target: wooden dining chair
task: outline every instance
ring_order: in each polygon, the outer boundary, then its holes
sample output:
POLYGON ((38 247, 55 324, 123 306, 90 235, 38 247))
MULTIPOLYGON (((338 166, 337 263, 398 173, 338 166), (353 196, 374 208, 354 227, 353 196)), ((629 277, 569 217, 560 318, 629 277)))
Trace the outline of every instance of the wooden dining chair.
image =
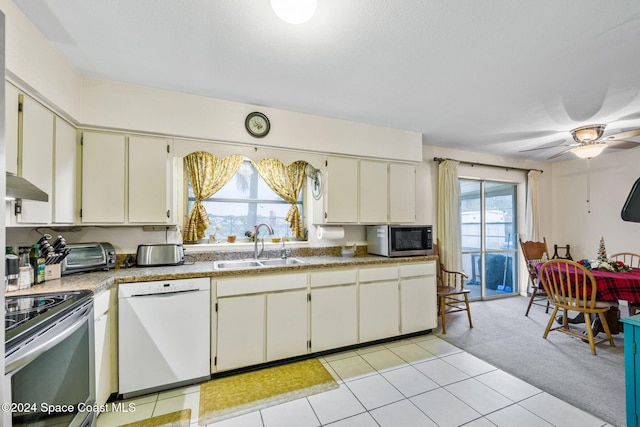
POLYGON ((611 347, 615 346, 605 314, 609 309, 609 303, 596 300, 597 292, 596 281, 593 275, 588 269, 573 261, 562 259, 556 259, 547 262, 541 266, 539 276, 542 284, 554 308, 543 336, 546 340, 549 331, 558 331, 585 340, 584 333, 569 326, 568 311, 575 311, 584 314, 587 337, 592 354, 596 355, 595 345, 608 341, 611 347), (595 341, 593 332, 591 315, 598 315, 607 338, 595 341), (552 328, 557 314, 561 308, 564 312, 562 324, 552 328))
MULTIPOLYGON (((620 252, 614 254, 610 256, 610 259, 613 259, 617 261, 621 261, 625 264, 633 268, 640 268, 640 254, 629 252, 620 252)), ((628 306, 630 316, 637 314, 638 311, 640 311, 640 303, 629 303, 628 306)))
POLYGON ((545 314, 549 312, 550 303, 547 295, 540 283, 536 266, 545 260, 550 260, 546 239, 544 236, 542 242, 530 241, 523 242, 521 239, 519 239, 522 252, 526 262, 526 266, 529 274, 529 285, 530 299, 525 314, 527 317, 533 304, 546 307, 545 314))
POLYGON ((464 288, 464 281, 468 276, 462 272, 448 270, 443 264, 440 254, 440 244, 438 239, 434 247, 434 253, 438 256, 437 287, 437 300, 439 315, 441 319, 442 333, 446 335, 446 314, 464 311, 466 311, 469 323, 469 327, 473 328, 468 297, 470 291, 464 288))

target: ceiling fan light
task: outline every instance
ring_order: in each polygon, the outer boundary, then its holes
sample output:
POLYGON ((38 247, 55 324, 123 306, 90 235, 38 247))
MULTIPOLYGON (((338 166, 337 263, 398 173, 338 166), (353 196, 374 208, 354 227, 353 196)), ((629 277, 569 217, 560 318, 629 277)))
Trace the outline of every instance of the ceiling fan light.
POLYGON ((578 142, 594 141, 602 137, 606 125, 589 125, 587 126, 580 127, 571 131, 575 141, 578 142))
POLYGON ((599 144, 589 144, 576 147, 570 150, 573 153, 578 157, 582 159, 587 159, 595 157, 599 155, 607 146, 604 142, 599 144))
POLYGON ((317 0, 270 0, 272 8, 277 16, 282 20, 288 23, 295 24, 300 24, 308 21, 315 13, 317 5, 317 0))

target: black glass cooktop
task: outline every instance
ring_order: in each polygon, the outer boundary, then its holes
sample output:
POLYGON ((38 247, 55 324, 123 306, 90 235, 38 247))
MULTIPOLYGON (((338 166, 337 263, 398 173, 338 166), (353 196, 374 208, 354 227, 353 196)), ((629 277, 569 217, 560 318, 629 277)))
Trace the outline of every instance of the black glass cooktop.
POLYGON ((83 303, 85 299, 92 298, 92 293, 88 291, 71 291, 67 292, 48 293, 14 296, 5 296, 5 350, 42 329, 69 310, 83 303))

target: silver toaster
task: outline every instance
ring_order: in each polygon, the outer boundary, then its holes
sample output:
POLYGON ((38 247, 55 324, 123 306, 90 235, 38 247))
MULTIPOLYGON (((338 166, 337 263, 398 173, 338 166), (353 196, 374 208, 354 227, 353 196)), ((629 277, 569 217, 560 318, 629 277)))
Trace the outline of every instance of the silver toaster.
POLYGON ((182 244, 145 244, 137 246, 136 265, 145 267, 150 266, 163 266, 180 265, 184 263, 184 249, 182 244))

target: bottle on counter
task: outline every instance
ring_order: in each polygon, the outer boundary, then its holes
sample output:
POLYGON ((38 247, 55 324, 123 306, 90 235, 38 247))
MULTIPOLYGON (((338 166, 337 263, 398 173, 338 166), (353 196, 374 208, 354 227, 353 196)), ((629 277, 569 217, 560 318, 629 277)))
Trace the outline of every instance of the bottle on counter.
POLYGON ((29 288, 32 284, 34 279, 33 268, 30 263, 29 258, 29 252, 23 252, 20 257, 18 285, 18 289, 25 289, 29 288))
POLYGON ((11 246, 6 247, 5 260, 5 291, 8 292, 18 290, 19 282, 19 258, 14 252, 11 246))
POLYGON ((29 253, 29 261, 33 269, 33 273, 34 279, 31 284, 39 284, 44 282, 45 276, 45 260, 42 256, 40 252, 40 244, 33 244, 31 249, 29 253))

